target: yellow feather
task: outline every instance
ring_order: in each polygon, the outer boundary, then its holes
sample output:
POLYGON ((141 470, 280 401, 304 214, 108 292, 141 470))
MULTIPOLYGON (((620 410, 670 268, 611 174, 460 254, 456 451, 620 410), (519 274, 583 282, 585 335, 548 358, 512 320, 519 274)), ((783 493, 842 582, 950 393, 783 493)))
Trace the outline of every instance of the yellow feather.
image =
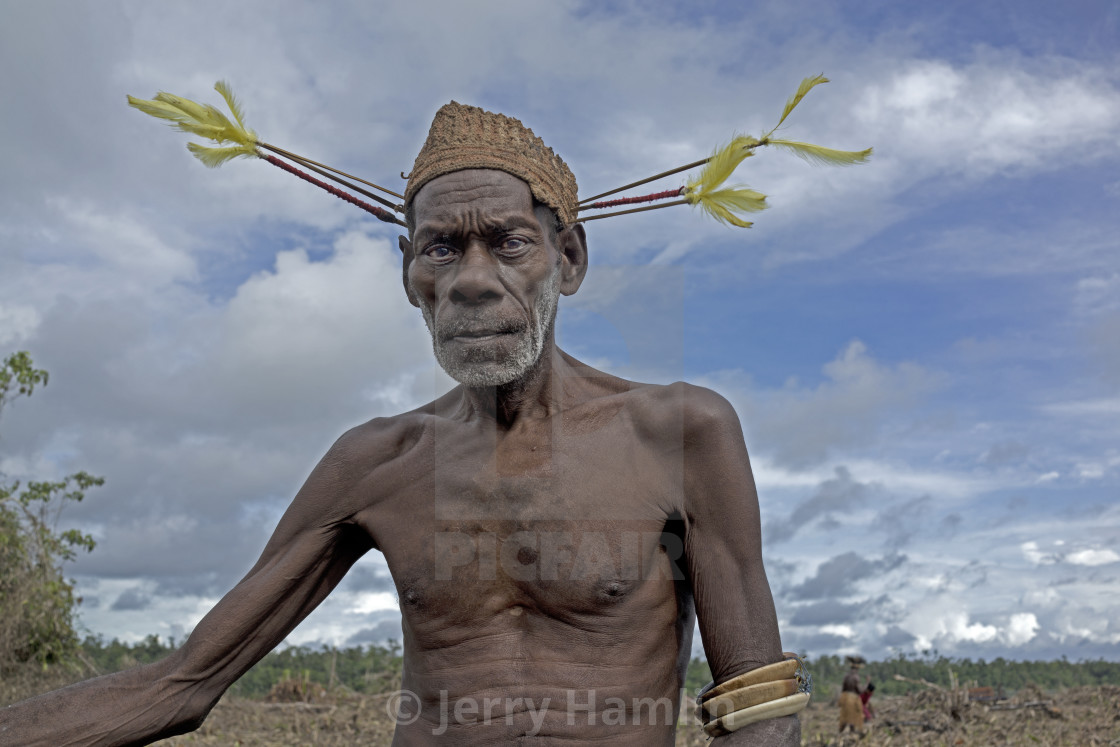
POLYGON ((183 114, 180 110, 162 101, 148 100, 139 99, 132 96, 127 96, 129 105, 151 116, 159 118, 175 120, 182 118, 183 114))
POLYGON ((240 105, 233 93, 229 85, 226 81, 218 81, 215 85, 215 89, 222 95, 226 102, 238 125, 243 129, 245 129, 242 110, 240 105))
POLYGON ((753 224, 737 217, 733 212, 754 212, 765 209, 765 195, 742 186, 720 188, 745 158, 752 156, 753 150, 761 142, 752 136, 737 136, 727 145, 717 150, 695 179, 688 182, 684 196, 689 203, 702 209, 717 220, 741 227, 749 227, 753 224))
POLYGON ((241 145, 224 147, 212 147, 202 146, 195 143, 188 143, 186 148, 206 166, 214 169, 229 160, 239 157, 257 157, 256 149, 241 145))
POLYGON ((767 135, 764 139, 777 130, 792 111, 812 88, 820 84, 829 82, 830 81, 821 74, 810 78, 804 78, 798 89, 793 96, 788 99, 780 119, 776 126, 767 135))
POLYGON ((872 153, 872 148, 860 151, 844 151, 802 142, 776 139, 770 139, 767 144, 792 151, 796 155, 813 164, 843 166, 861 164, 867 162, 872 153))
POLYGON ((750 136, 737 136, 727 145, 717 149, 710 158, 697 177, 689 182, 687 186, 689 193, 704 194, 716 189, 728 179, 739 165, 748 157, 753 155, 753 148, 758 145, 758 141, 750 136))
POLYGON ((236 124, 215 107, 160 91, 153 100, 143 100, 128 96, 128 103, 142 112, 158 118, 171 120, 173 126, 185 132, 211 140, 218 144, 233 143, 230 147, 216 148, 190 143, 187 148, 208 167, 215 167, 226 161, 239 156, 257 156, 256 146, 258 138, 255 132, 245 127, 240 107, 226 82, 219 82, 215 87, 229 106, 236 124))
POLYGON ((703 192, 689 192, 684 196, 689 203, 700 208, 718 221, 745 228, 750 227, 752 223, 739 218, 733 213, 757 212, 767 208, 765 195, 747 187, 737 186, 703 192))

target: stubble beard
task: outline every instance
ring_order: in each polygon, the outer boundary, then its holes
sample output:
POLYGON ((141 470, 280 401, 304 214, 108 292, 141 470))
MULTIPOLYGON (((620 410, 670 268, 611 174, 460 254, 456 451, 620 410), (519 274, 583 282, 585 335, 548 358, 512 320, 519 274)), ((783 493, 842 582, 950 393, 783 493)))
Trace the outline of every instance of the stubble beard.
MULTIPOLYGON (((478 321, 455 319, 437 323, 432 306, 425 298, 419 297, 419 306, 426 325, 432 337, 434 356, 447 374, 457 381, 469 387, 498 387, 517 381, 527 374, 536 366, 553 331, 560 292, 560 267, 557 266, 542 288, 533 307, 533 318, 527 321, 501 322, 502 328, 516 337, 513 349, 500 360, 471 360, 469 356, 458 356, 449 343, 454 334, 478 321)), ((491 324, 499 320, 488 320, 491 324)))

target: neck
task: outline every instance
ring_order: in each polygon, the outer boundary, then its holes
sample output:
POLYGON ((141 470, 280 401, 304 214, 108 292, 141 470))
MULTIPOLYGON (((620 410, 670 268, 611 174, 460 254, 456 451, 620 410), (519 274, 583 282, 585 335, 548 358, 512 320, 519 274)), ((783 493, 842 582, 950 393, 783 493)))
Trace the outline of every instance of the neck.
POLYGON ((510 428, 518 422, 528 419, 542 419, 552 416, 561 409, 562 379, 571 365, 550 336, 539 359, 523 376, 509 383, 495 387, 462 387, 463 406, 474 412, 494 419, 500 427, 510 428))

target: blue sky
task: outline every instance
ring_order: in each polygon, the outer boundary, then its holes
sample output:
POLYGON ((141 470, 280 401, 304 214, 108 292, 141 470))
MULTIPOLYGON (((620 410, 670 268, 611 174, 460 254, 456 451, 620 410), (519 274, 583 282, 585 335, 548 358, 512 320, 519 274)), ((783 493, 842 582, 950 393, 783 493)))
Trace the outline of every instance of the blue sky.
MULTIPOLYGON (((9 103, 0 125, 0 351, 28 350, 52 375, 50 387, 3 413, 0 469, 12 479, 89 469, 108 481, 63 518, 95 534, 99 548, 73 564, 88 630, 108 636, 183 635, 251 565, 283 508, 324 449, 350 425, 417 406, 450 385, 434 365, 421 320, 400 291, 396 230, 259 162, 235 162, 211 173, 188 155, 184 138, 124 106, 125 93, 150 98, 158 89, 215 102, 214 81, 228 79, 264 139, 374 180, 400 185, 438 107, 452 98, 522 118, 569 162, 585 195, 702 157, 736 133, 767 130, 803 76, 828 75, 789 118, 786 136, 843 148, 876 147, 872 163, 852 169, 817 169, 781 152, 760 152, 735 175, 771 198, 751 230, 727 229, 684 207, 588 224, 592 266, 586 286, 560 306, 560 344, 589 363, 644 381, 687 380, 719 390, 740 412, 759 485, 767 563, 787 649, 877 657, 933 649, 956 656, 1120 658, 1120 184, 1120 11, 1107 2, 874 3, 414 3, 376 8, 369 3, 64 3, 6 3, 0 38, 0 95, 9 103)), ((372 553, 289 641, 363 644, 399 635, 399 612, 383 561, 372 553)))

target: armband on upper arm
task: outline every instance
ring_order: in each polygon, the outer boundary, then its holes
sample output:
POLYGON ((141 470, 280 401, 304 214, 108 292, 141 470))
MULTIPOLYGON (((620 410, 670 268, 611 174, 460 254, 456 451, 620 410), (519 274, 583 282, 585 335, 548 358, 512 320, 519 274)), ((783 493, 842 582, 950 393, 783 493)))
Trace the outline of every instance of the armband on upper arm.
POLYGON ((803 660, 795 654, 785 652, 783 661, 755 669, 717 685, 713 682, 704 687, 697 696, 697 715, 702 722, 702 729, 710 737, 722 736, 758 721, 796 714, 805 708, 811 696, 812 678, 803 660))

